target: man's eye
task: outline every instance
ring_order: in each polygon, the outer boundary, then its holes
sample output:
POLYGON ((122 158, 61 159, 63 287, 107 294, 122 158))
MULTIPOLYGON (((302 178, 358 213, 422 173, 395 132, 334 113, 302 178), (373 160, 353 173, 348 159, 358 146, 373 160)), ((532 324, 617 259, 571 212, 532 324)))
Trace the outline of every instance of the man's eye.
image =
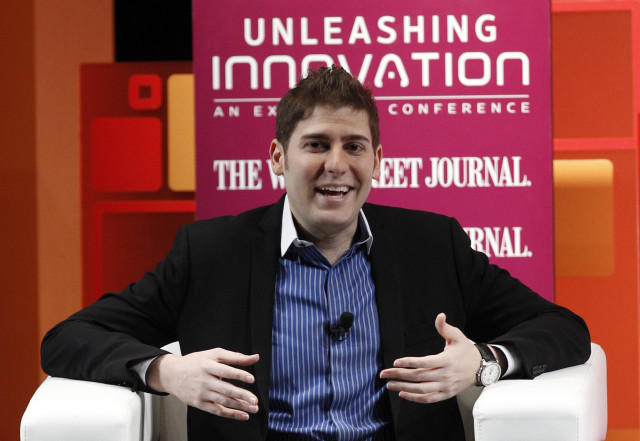
POLYGON ((364 149, 362 145, 358 144, 349 144, 347 147, 348 150, 352 152, 358 152, 363 150, 364 149))
POLYGON ((314 150, 320 150, 325 149, 326 145, 324 143, 318 142, 308 142, 306 145, 309 149, 314 150))

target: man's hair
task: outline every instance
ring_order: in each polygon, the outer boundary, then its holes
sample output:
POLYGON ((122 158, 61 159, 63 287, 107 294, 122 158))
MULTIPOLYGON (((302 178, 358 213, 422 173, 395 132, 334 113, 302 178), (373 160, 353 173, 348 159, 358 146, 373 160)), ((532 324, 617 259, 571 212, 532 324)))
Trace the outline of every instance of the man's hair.
POLYGON ((355 78, 342 68, 334 66, 330 67, 321 67, 316 71, 309 69, 307 76, 301 79, 295 87, 287 92, 280 101, 277 108, 276 127, 276 138, 286 150, 292 133, 299 121, 309 116, 316 106, 326 106, 336 109, 343 107, 350 107, 356 110, 363 110, 367 112, 372 139, 372 144, 374 149, 379 145, 380 136, 378 110, 370 89, 364 86, 355 78))

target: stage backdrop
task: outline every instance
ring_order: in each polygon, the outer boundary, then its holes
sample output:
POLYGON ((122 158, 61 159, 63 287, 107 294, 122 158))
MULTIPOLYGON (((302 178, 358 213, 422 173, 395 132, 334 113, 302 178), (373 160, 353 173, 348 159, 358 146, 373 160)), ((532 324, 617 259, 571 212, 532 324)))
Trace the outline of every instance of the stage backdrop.
POLYGON ((550 90, 550 6, 548 1, 522 0, 395 1, 372 0, 365 5, 332 0, 318 4, 288 0, 264 3, 241 0, 194 0, 194 63, 196 106, 196 201, 198 218, 237 213, 255 206, 274 202, 284 192, 283 183, 270 172, 267 147, 274 136, 275 110, 278 100, 309 67, 337 64, 373 88, 380 112, 383 151, 382 176, 375 184, 368 201, 445 213, 458 218, 476 248, 520 278, 546 298, 553 299, 552 170, 550 90))

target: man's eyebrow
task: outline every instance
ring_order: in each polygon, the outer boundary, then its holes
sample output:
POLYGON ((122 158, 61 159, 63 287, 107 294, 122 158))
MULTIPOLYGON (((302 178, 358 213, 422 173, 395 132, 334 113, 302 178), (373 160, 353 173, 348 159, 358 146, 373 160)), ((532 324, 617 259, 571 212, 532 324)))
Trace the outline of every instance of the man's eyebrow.
POLYGON ((371 142, 369 138, 367 136, 355 134, 353 134, 340 138, 344 141, 362 141, 371 142))
POLYGON ((323 133, 310 133, 302 135, 302 139, 316 139, 327 140, 331 138, 327 135, 323 133))
MULTIPOLYGON (((341 141, 364 141, 371 142, 367 136, 356 134, 352 134, 341 137, 341 141)), ((308 133, 310 134, 305 134, 300 138, 307 140, 309 139, 328 140, 331 138, 329 135, 322 133, 308 133)))

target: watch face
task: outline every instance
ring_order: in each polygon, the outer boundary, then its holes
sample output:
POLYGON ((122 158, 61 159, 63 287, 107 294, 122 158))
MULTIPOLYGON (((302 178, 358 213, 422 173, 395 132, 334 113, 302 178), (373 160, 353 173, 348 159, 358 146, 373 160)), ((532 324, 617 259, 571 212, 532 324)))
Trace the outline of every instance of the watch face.
POLYGON ((486 365, 482 371, 481 376, 481 380, 482 384, 486 386, 490 385, 494 383, 499 379, 500 373, 500 369, 499 365, 495 363, 491 363, 486 365))

